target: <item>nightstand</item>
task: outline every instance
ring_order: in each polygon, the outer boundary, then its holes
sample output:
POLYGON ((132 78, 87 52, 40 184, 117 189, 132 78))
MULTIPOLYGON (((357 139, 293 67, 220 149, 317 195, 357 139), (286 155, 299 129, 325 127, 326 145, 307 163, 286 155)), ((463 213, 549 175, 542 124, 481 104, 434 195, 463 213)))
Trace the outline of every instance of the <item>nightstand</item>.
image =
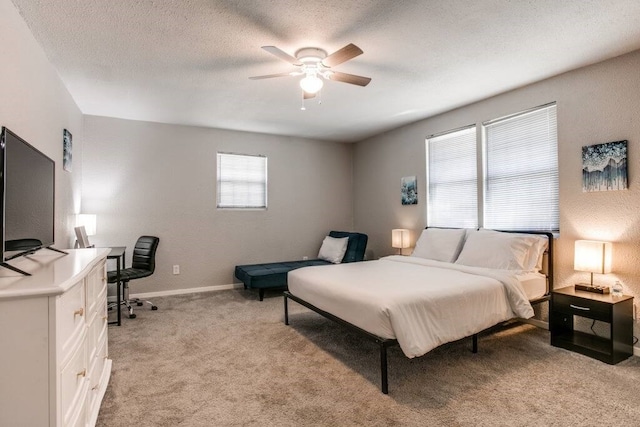
POLYGON ((550 321, 551 345, 574 351, 610 364, 615 364, 633 355, 633 297, 625 295, 621 296, 615 296, 574 290, 573 286, 553 290, 551 298, 550 321), (609 337, 601 337, 591 334, 574 330, 574 316, 601 321, 609 324, 609 337))

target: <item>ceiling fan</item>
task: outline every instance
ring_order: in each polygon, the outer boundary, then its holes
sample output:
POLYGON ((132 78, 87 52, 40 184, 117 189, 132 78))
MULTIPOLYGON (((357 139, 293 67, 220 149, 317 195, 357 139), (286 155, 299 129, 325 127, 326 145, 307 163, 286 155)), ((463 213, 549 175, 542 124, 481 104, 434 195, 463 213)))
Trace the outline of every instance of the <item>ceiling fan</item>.
POLYGON ((305 76, 300 81, 304 99, 314 98, 324 85, 323 79, 332 80, 362 86, 367 86, 372 78, 340 72, 333 71, 332 67, 343 63, 363 53, 361 49, 353 44, 349 44, 329 55, 323 49, 312 47, 302 48, 295 52, 295 56, 290 55, 275 46, 262 46, 263 49, 277 57, 297 67, 295 71, 274 74, 250 77, 254 80, 288 76, 305 76))

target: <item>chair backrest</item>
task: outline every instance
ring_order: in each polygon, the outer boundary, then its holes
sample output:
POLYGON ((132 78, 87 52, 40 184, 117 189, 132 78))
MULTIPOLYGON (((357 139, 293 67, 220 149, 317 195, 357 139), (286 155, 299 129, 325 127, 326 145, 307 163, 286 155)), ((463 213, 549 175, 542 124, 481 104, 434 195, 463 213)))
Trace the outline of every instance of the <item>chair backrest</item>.
POLYGON ((137 241, 134 248, 132 264, 132 268, 137 269, 147 270, 151 273, 153 273, 155 269, 155 255, 159 242, 159 238, 154 236, 141 236, 137 241))
POLYGON ((353 232, 331 231, 329 235, 335 238, 339 238, 348 237, 349 239, 346 251, 342 261, 343 263, 363 261, 368 240, 368 236, 366 234, 353 232))

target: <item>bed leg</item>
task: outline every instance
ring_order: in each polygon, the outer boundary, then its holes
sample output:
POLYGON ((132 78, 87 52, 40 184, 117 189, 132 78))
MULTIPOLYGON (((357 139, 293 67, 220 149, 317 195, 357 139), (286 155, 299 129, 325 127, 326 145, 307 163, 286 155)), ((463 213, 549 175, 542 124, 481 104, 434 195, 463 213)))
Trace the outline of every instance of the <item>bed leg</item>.
POLYGON ((288 298, 286 294, 284 296, 284 321, 285 325, 289 325, 288 308, 288 298))
POLYGON ((383 394, 388 394, 388 382, 387 359, 387 348, 384 343, 380 343, 380 352, 381 374, 381 390, 383 394))
POLYGON ((474 334, 472 337, 472 353, 477 353, 478 351, 478 334, 474 334))

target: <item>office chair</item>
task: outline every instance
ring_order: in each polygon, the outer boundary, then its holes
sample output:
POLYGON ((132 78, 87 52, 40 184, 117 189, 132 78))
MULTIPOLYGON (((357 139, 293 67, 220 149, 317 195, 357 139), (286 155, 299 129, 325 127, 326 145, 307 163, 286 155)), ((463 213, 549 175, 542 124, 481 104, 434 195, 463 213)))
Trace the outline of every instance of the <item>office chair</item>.
MULTIPOLYGON (((120 303, 126 306, 129 312, 129 318, 135 318, 136 316, 133 312, 132 303, 138 306, 142 306, 145 302, 149 304, 152 310, 158 309, 151 301, 143 301, 137 298, 133 299, 129 299, 129 281, 149 276, 153 274, 155 269, 155 256, 159 241, 159 237, 149 236, 141 236, 137 241, 134 248, 132 266, 121 270, 120 275, 120 279, 123 284, 123 299, 120 303)), ((117 271, 108 271, 108 283, 115 283, 118 287, 117 280, 117 271)))

